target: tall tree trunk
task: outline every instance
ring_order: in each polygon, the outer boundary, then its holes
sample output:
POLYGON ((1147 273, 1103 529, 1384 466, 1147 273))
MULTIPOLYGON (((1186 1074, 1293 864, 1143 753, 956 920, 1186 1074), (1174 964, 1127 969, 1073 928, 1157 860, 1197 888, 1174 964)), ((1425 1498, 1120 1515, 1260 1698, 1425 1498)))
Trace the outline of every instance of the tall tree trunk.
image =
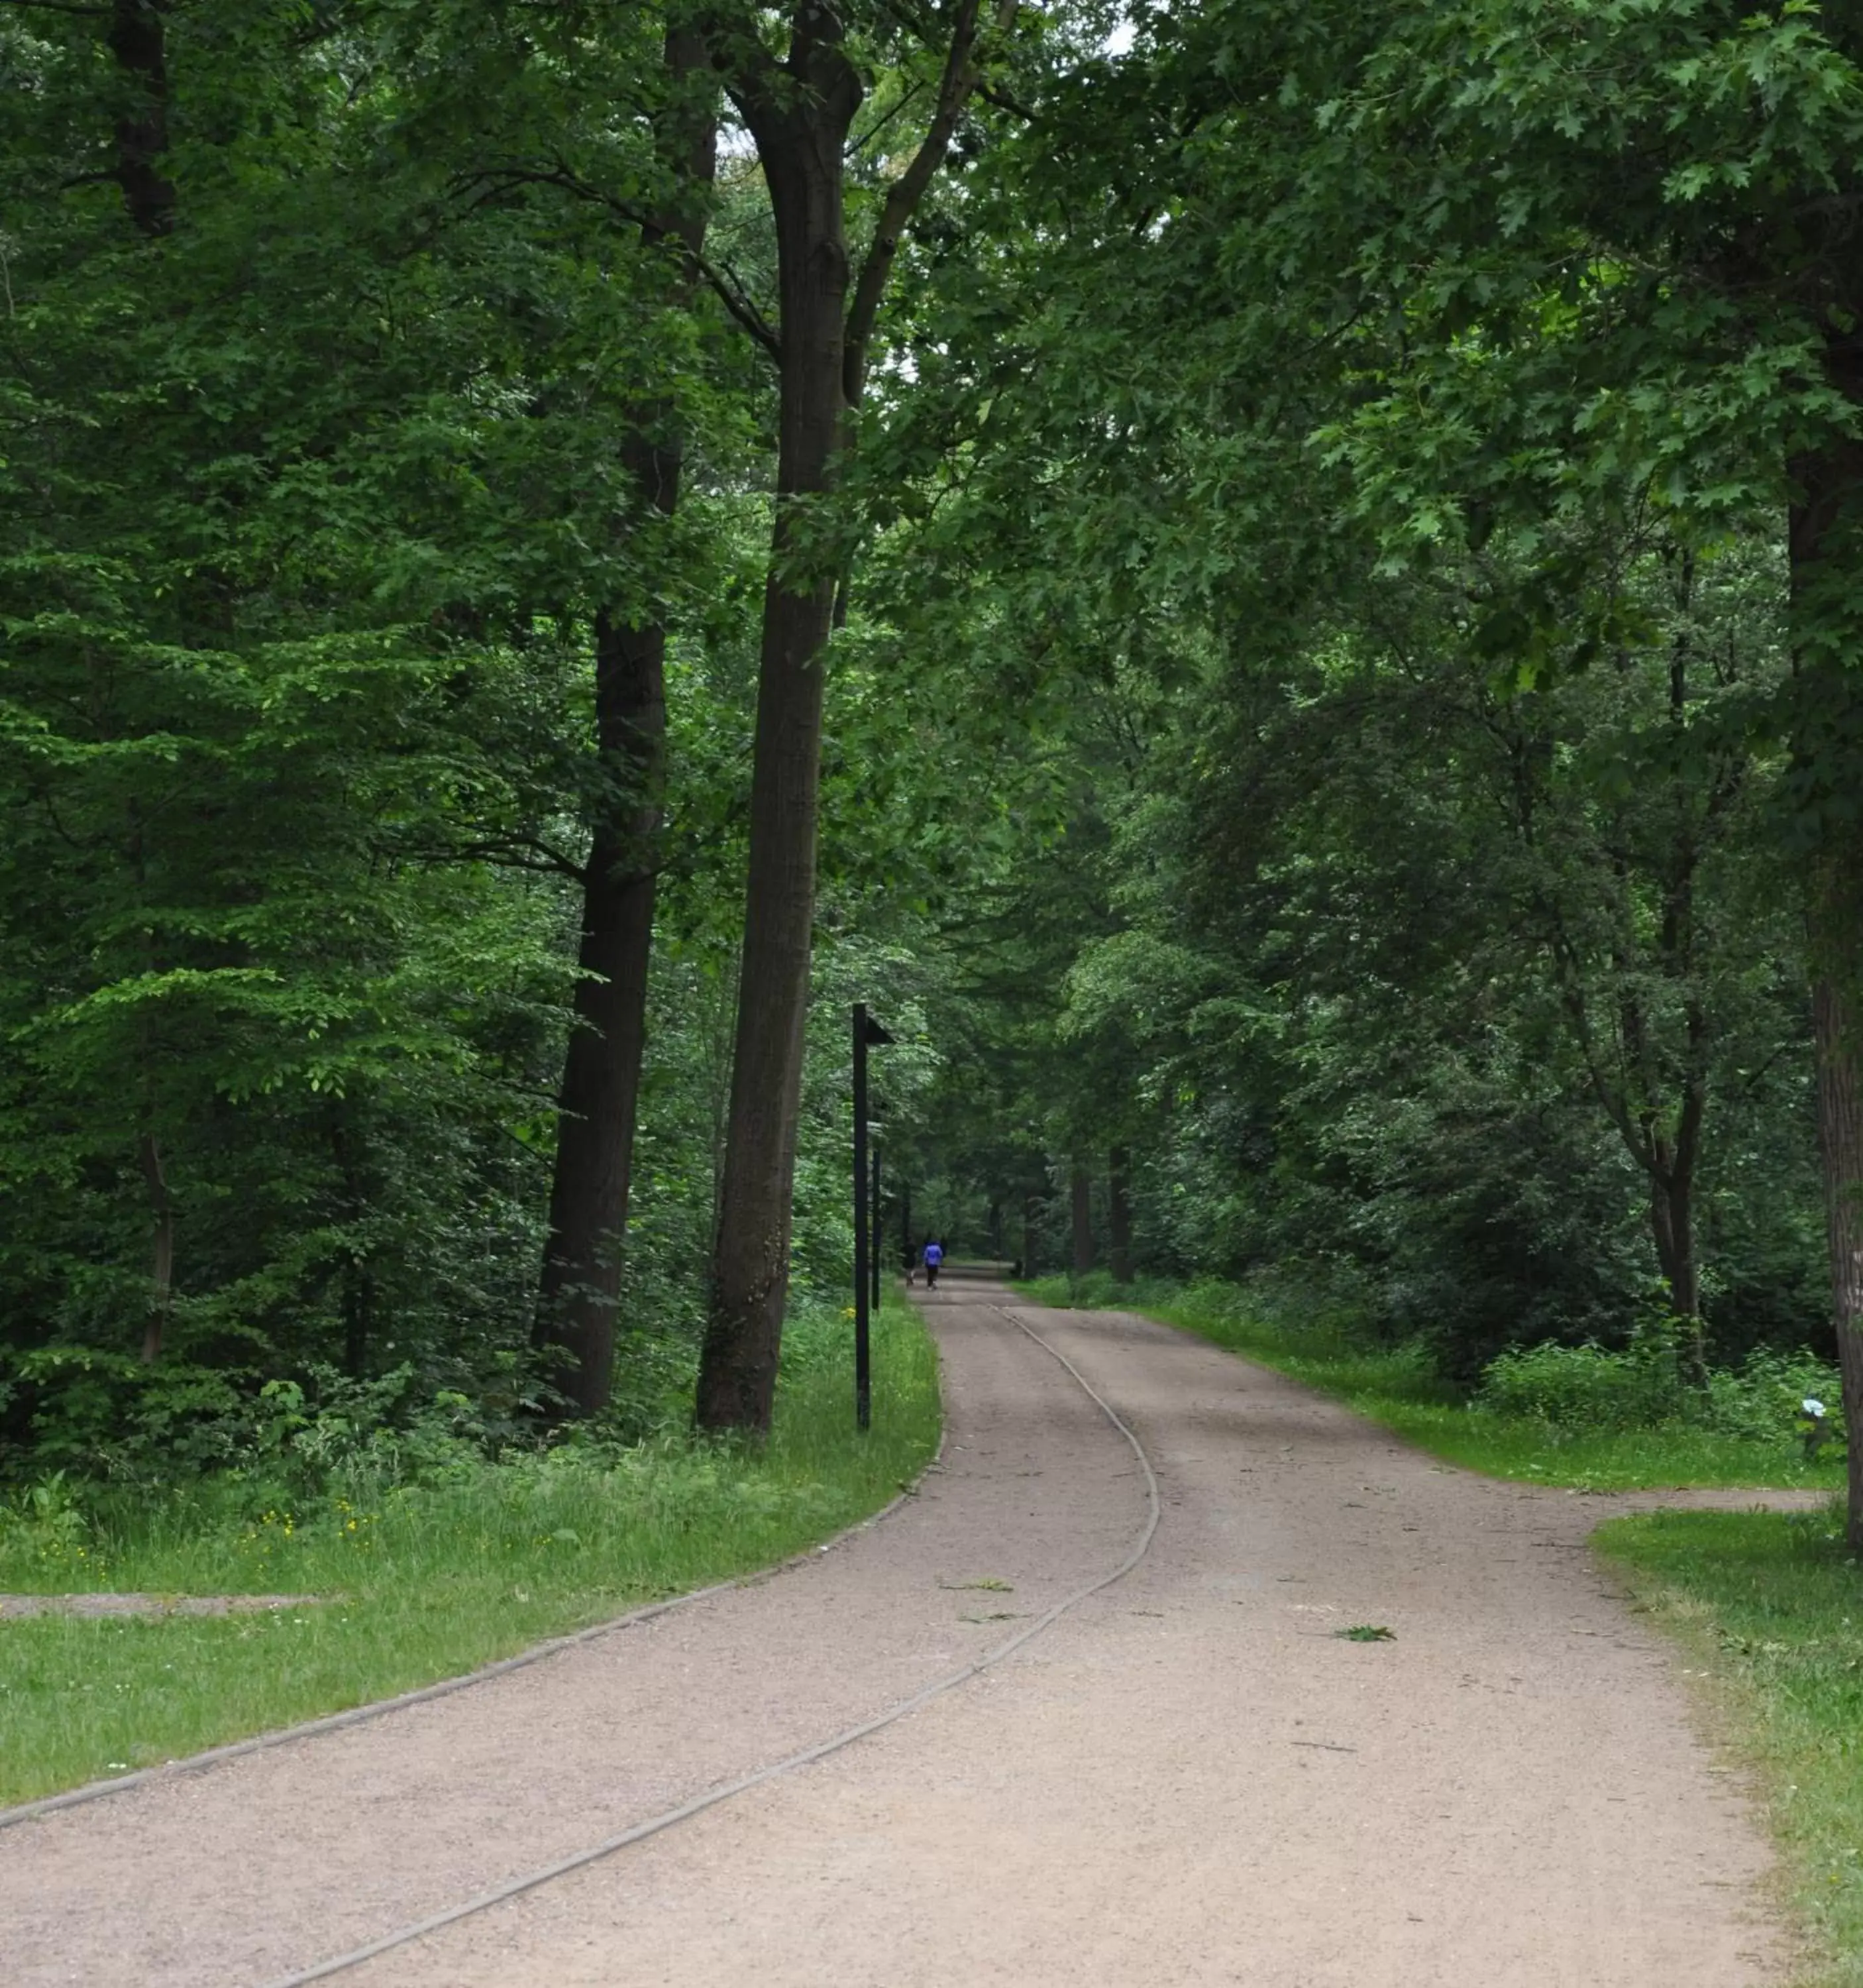
POLYGON ((664 746, 663 630, 619 627, 604 615, 597 622, 597 721, 615 796, 615 811, 597 822, 586 871, 574 1019, 559 1094, 556 1146, 535 1343, 560 1356, 556 1384, 577 1413, 592 1414, 605 1407, 611 1393, 622 1239, 626 1224, 645 1025, 655 896, 655 850, 664 746))
MULTIPOLYGON (((116 178, 130 219, 142 234, 153 239, 167 235, 173 228, 176 189, 160 171, 159 162, 167 150, 168 89, 165 30, 169 0, 113 0, 106 39, 132 99, 116 122, 116 178)), ((138 1143, 138 1162, 147 1191, 153 1222, 150 1290, 140 1357, 144 1364, 154 1364, 160 1356, 171 1308, 174 1232, 174 1209, 156 1134, 144 1131, 138 1143)), ((142 885, 140 821, 133 830, 138 885, 142 885)))
MULTIPOLYGON (((560 1091, 548 1226, 533 1342, 555 1356, 558 1390, 575 1414, 599 1413, 612 1395, 616 1325, 646 1027, 666 755, 665 627, 604 612, 596 620, 596 733, 604 788, 583 876, 578 983, 560 1091)), ((715 170, 715 116, 708 106, 694 111, 682 93, 710 64, 704 38, 681 29, 667 36, 665 59, 676 98, 663 139, 670 163, 687 191, 708 188, 715 170)), ((677 507, 682 463, 670 408, 640 409, 621 454, 642 515, 670 517, 677 507)), ((696 258, 706 230, 702 205, 655 215, 642 231, 646 244, 675 240, 696 258)))
POLYGON ((331 1148, 339 1178, 341 1220, 352 1232, 340 1273, 340 1301, 344 1329, 344 1371, 353 1379, 366 1374, 373 1332, 376 1289, 368 1253, 356 1233, 366 1222, 374 1194, 366 1165, 366 1136, 359 1128, 359 1113, 353 1094, 331 1099, 329 1126, 331 1148))
MULTIPOLYGON (((1798 495, 1791 514, 1789 539, 1799 706, 1795 754, 1804 805, 1813 816, 1818 844, 1808 895, 1808 930, 1814 979, 1813 1022, 1832 1305, 1849 1448, 1847 1540, 1853 1551, 1863 1551, 1863 1087, 1856 1019, 1863 977, 1863 854, 1854 814, 1855 795, 1863 771, 1857 744, 1858 671, 1863 668, 1863 632, 1855 602, 1855 577, 1863 550, 1863 443, 1848 440, 1791 465, 1798 495)), ((1853 401, 1863 403, 1863 346, 1853 340, 1833 343, 1826 357, 1833 382, 1853 401)))
POLYGON ((117 178, 127 212, 136 227, 150 238, 165 235, 174 226, 176 189, 160 169, 167 145, 168 83, 166 63, 165 26, 170 0, 113 0, 107 38, 114 59, 131 86, 136 100, 116 121, 117 178))
POLYGON ((802 1072, 813 916, 825 664, 836 583, 805 543, 810 501, 828 491, 842 439, 844 323, 850 273, 843 225, 842 152, 861 89, 838 43, 807 42, 800 26, 789 67, 802 70, 795 90, 759 93, 747 104, 776 221, 781 314, 778 473, 775 533, 764 600, 754 752, 744 929, 724 1182, 695 1411, 700 1427, 767 1429, 771 1421, 788 1271, 795 1138, 802 1072))
MULTIPOLYGON (((700 1426, 767 1430, 771 1415, 788 1270, 796 1122, 802 1080, 813 910, 825 650, 834 618, 840 556, 808 539, 849 436, 848 414, 862 397, 870 338, 900 239, 940 164, 980 73, 976 49, 979 0, 956 0, 937 106, 913 159, 890 184, 857 281, 852 274, 843 221, 847 137, 863 92, 832 0, 795 0, 787 58, 779 64, 749 36, 731 49, 728 86, 754 138, 775 224, 781 309, 777 511, 764 600, 750 825, 745 923, 727 1155, 694 1415, 700 1426)), ((1015 0, 1000 0, 1005 25, 1015 0)))
POLYGON ((1123 1145, 1115 1145, 1109 1154, 1108 1212, 1109 1260, 1112 1274, 1117 1283, 1129 1283, 1133 1280, 1129 1191, 1129 1152, 1123 1145))
POLYGON ((344 1371, 351 1378, 361 1379, 366 1373, 373 1327, 376 1286, 366 1258, 352 1256, 345 1262, 343 1276, 342 1299, 344 1325, 344 1371))
POLYGON ((1693 1239, 1692 1180, 1689 1172, 1672 1165, 1652 1173, 1650 1182, 1650 1212, 1652 1233, 1660 1271, 1668 1290, 1670 1310, 1684 1337, 1680 1349, 1683 1378, 1693 1387, 1706 1388, 1708 1376, 1705 1326, 1700 1314, 1699 1269, 1693 1239))
MULTIPOLYGON (((1695 881, 1703 852, 1704 827, 1693 817, 1688 794, 1677 788, 1676 830, 1669 846, 1655 949, 1655 967, 1679 1001, 1685 1016, 1686 1046, 1678 1056, 1662 1027, 1652 1025, 1645 1006, 1647 974, 1638 954, 1643 941, 1625 926, 1610 944, 1620 1053, 1615 1080, 1598 1053, 1580 949, 1568 932, 1555 893, 1539 887, 1534 893, 1561 986, 1564 1012, 1595 1097, 1646 1179, 1651 1239, 1672 1315, 1680 1324, 1682 1378, 1704 1390, 1708 1382, 1707 1348, 1693 1219, 1693 1182, 1699 1164, 1713 1065, 1714 1030, 1696 985, 1695 881)), ((1683 624, 1670 646, 1668 721, 1680 752, 1692 706, 1689 668, 1693 648, 1687 620, 1693 585, 1693 562, 1683 559, 1676 605, 1683 624)), ((1537 800, 1527 754, 1516 752, 1511 797, 1514 827, 1527 850, 1535 850, 1537 800)), ((1630 859, 1619 853, 1611 864, 1624 904, 1635 901, 1630 859)), ((1738 775, 1726 770, 1716 779, 1723 798, 1738 784, 1738 775)))
MULTIPOLYGON (((1686 800, 1681 800, 1659 934, 1663 974, 1683 993, 1686 1047, 1680 1070, 1680 1099, 1672 1141, 1651 1131, 1652 1221, 1659 1261, 1669 1287, 1672 1313, 1685 1334, 1680 1350, 1682 1379, 1697 1390, 1706 1391, 1709 1378, 1706 1332, 1700 1308, 1699 1279, 1693 1219, 1693 1187, 1703 1134, 1709 1091, 1711 1031, 1695 984, 1695 878, 1700 857, 1700 838, 1686 800)), ((1669 678, 1670 732, 1679 743, 1686 739, 1690 702, 1689 667, 1693 646, 1686 623, 1671 644, 1669 678)), ((1694 569, 1693 558, 1685 558, 1679 578, 1680 604, 1686 613, 1693 597, 1694 569)), ((1646 1095, 1655 1102, 1654 1084, 1646 1095)))
POLYGON ((144 1364, 154 1364, 162 1352, 167 1322, 171 1311, 174 1245, 174 1219, 172 1199, 164 1171, 158 1142, 153 1133, 144 1133, 138 1145, 139 1162, 147 1185, 153 1222, 150 1281, 141 1359, 144 1364))
POLYGON ((1849 1439, 1848 1542, 1853 1550, 1863 1549, 1863 1088, 1851 1006, 1834 977, 1820 977, 1814 991, 1814 1026, 1817 1050, 1819 1133, 1824 1180, 1834 1317, 1840 1357, 1844 1421, 1849 1439))
POLYGON ((1075 1278, 1085 1276, 1094 1266, 1094 1247, 1092 1222, 1092 1186, 1090 1173, 1084 1165, 1076 1163, 1071 1170, 1070 1183, 1072 1273, 1075 1278))

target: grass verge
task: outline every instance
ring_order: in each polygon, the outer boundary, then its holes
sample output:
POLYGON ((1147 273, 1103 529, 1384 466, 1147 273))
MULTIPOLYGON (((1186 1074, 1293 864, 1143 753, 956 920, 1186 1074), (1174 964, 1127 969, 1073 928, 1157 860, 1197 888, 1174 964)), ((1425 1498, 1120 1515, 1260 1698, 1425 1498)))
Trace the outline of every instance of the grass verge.
MULTIPOLYGON (((1503 1479, 1591 1491, 1709 1486, 1840 1489, 1844 1479, 1841 1456, 1830 1453, 1807 1466, 1787 1425, 1772 1440, 1732 1435, 1679 1420, 1646 1428, 1574 1431, 1531 1417, 1504 1415, 1470 1404, 1433 1371, 1425 1349, 1412 1345, 1370 1345, 1335 1324, 1294 1323, 1252 1307, 1236 1286, 1183 1286, 1141 1280, 1115 1298, 1089 1284, 1090 1297, 1190 1331, 1331 1395, 1419 1448, 1469 1469, 1503 1479)), ((1017 1286, 1037 1303, 1065 1308, 1071 1303, 1068 1279, 1056 1276, 1017 1286)))
POLYGON ((1797 1514, 1669 1513, 1610 1521, 1593 1536, 1597 1550, 1622 1571, 1635 1595, 1711 1681, 1722 1723, 1757 1771, 1782 1862, 1782 1878, 1815 1952, 1801 1988, 1863 1988, 1863 1572, 1844 1550, 1838 1521, 1826 1513, 1797 1514))
POLYGON ((48 1615, 0 1621, 0 1805, 18 1802, 451 1677, 659 1597, 762 1568, 861 1520, 915 1479, 937 1445, 940 1415, 936 1354, 916 1312, 891 1299, 876 1321, 873 1428, 863 1438, 852 1426, 852 1349, 838 1334, 831 1354, 785 1376, 773 1435, 761 1449, 667 1439, 620 1452, 576 1449, 455 1470, 437 1481, 319 1498, 235 1519, 177 1493, 130 1528, 45 1530, 0 1557, 0 1587, 19 1591, 315 1594, 322 1605, 241 1616, 99 1620, 48 1615))

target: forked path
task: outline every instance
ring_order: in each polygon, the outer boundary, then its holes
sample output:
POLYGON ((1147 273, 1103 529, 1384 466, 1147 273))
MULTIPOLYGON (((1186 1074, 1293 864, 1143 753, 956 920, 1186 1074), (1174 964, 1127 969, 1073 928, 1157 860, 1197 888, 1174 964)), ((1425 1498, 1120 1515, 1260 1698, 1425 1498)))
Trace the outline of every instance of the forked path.
POLYGON ((1765 1988, 1788 1959, 1760 1892, 1769 1860, 1753 1816, 1695 1733, 1671 1657, 1622 1606, 1579 1548, 1608 1502, 1494 1483, 1443 1469, 1301 1388, 1190 1338, 1122 1315, 1041 1312, 957 1284, 926 1301, 945 1360, 948 1446, 916 1499, 798 1568, 721 1594, 445 1698, 0 1830, 0 1949, 8 1987, 265 1988, 549 1865, 880 1714, 950 1676, 1120 1565, 1143 1535, 1151 1508, 1144 1466, 1082 1381, 1125 1419, 1157 1476, 1162 1519, 1143 1557, 998 1663, 840 1752, 772 1777, 645 1841, 330 1976, 359 1988, 926 1987, 1125 1988, 1133 1983, 1319 1988, 1765 1988), (1359 1623, 1388 1626, 1392 1641, 1357 1644, 1334 1633, 1359 1623))

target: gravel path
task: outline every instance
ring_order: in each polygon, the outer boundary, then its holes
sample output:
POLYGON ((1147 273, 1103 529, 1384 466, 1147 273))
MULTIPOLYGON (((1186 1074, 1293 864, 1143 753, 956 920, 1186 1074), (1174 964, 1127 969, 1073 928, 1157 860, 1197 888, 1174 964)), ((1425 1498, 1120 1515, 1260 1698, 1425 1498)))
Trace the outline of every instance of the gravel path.
POLYGON ((1158 1474, 1163 1520, 1144 1559, 999 1665, 834 1756, 766 1782, 639 1845, 336 1976, 356 1988, 903 1987, 1241 1983, 1272 1988, 1752 1988, 1780 1980, 1788 1955, 1760 1903, 1768 1855, 1740 1792, 1696 1736, 1670 1655, 1610 1592, 1581 1544, 1599 1516, 1657 1499, 1586 1498, 1492 1483, 1441 1467, 1297 1386, 1195 1341, 1124 1315, 1038 1312, 954 1284, 926 1300, 945 1357, 948 1445, 917 1499, 795 1570, 722 1593, 447 1697, 0 1831, 0 1946, 8 1988, 260 1988, 552 1862, 879 1713, 971 1662, 1126 1558, 1148 1522, 1147 1484, 1133 1449, 1074 1378, 991 1300, 1011 1305, 1129 1422, 1158 1474), (1395 1641, 1356 1645, 1332 1632, 1362 1622, 1389 1626, 1395 1641))

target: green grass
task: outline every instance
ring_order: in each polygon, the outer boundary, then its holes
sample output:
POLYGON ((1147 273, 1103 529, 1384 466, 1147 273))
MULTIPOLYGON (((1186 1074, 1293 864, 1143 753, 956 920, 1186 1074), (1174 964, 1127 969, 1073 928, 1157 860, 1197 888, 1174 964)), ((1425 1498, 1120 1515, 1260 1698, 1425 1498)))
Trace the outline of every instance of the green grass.
MULTIPOLYGON (((1788 1425, 1771 1441, 1735 1436, 1678 1420, 1652 1428, 1571 1431, 1532 1417, 1504 1416, 1469 1403, 1433 1371, 1424 1349, 1412 1345, 1372 1346, 1325 1320, 1304 1324, 1254 1307, 1234 1286, 1184 1286, 1141 1280, 1116 1296, 1098 1278, 1083 1287, 1082 1300, 1130 1310, 1196 1334, 1326 1393, 1417 1446, 1464 1468, 1504 1479, 1595 1491, 1703 1486, 1840 1489, 1844 1476, 1841 1456, 1831 1453, 1807 1466, 1788 1425)), ((1068 1279, 1056 1276, 1018 1286, 1038 1303, 1066 1307, 1070 1302, 1068 1279)))
POLYGON ((1622 1570, 1638 1598, 1712 1679, 1721 1723, 1757 1773, 1782 1857, 1782 1877, 1816 1954, 1801 1982, 1811 1988, 1863 1988, 1863 1570, 1844 1550, 1837 1521, 1828 1514, 1672 1513, 1610 1521, 1593 1537, 1598 1551, 1622 1570))
POLYGON ((244 1617, 98 1620, 44 1616, 0 1622, 0 1804, 19 1801, 453 1676, 655 1598, 764 1567, 867 1516, 915 1479, 936 1446, 940 1416, 936 1354, 915 1312, 892 1300, 876 1322, 873 1428, 864 1438, 852 1428, 851 1350, 838 1332, 832 1354, 785 1378, 773 1436, 761 1451, 667 1439, 623 1452, 568 1449, 511 1462, 464 1466, 432 1482, 320 1497, 235 1518, 225 1503, 177 1493, 129 1524, 21 1523, 0 1534, 0 1590, 322 1595, 325 1604, 244 1617))

